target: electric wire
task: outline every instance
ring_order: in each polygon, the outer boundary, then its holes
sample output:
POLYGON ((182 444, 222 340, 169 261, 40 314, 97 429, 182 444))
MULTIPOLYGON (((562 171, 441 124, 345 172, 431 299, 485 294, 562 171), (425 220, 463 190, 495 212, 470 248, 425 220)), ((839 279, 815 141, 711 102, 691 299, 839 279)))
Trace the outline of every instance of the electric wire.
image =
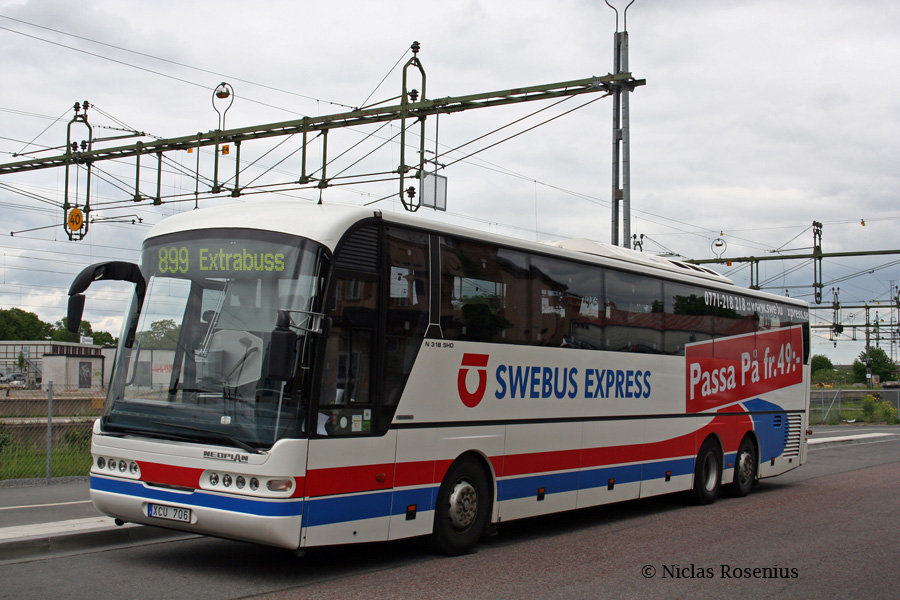
MULTIPOLYGON (((318 102, 349 108, 353 108, 348 105, 318 98, 247 80, 179 62, 148 54, 63 31, 32 23, 4 15, 0 15, 0 17, 23 24, 85 41, 140 56, 209 74, 229 80, 236 81, 318 102)), ((0 27, 2 29, 54 44, 54 42, 5 28, 0 27)), ((81 50, 60 44, 56 44, 70 49, 81 50)), ((121 63, 136 68, 141 68, 125 63, 121 63)))
MULTIPOLYGON (((520 132, 501 141, 481 149, 467 156, 465 156, 457 160, 450 164, 454 164, 461 161, 466 160, 470 158, 476 154, 506 141, 524 133, 539 126, 544 123, 535 126, 522 132, 520 132)), ((562 188, 558 188, 557 186, 554 186, 540 182, 536 180, 532 180, 534 181, 538 184, 545 185, 554 189, 557 189, 568 193, 569 191, 562 188)), ((582 195, 577 193, 573 193, 573 195, 586 199, 590 201, 596 201, 597 199, 586 195, 582 195)), ((681 233, 689 233, 695 235, 702 235, 701 232, 693 231, 681 231, 681 233)), ((686 223, 678 221, 682 224, 691 227, 698 227, 695 225, 686 223)), ((776 278, 778 277, 782 277, 787 274, 788 274, 794 270, 796 270, 796 268, 789 271, 779 276, 774 277, 776 278)), ((662 218, 667 218, 660 215, 655 215, 652 213, 646 213, 644 214, 648 214, 662 218)), ((388 74, 389 75, 391 71, 396 68, 397 64, 401 61, 402 61, 402 56, 399 62, 396 64, 394 66, 388 74)), ((890 217, 886 218, 878 219, 871 219, 872 221, 889 219, 890 217)), ((837 221, 837 223, 851 222, 855 222, 851 220, 849 221, 837 221)), ((845 280, 847 278, 844 278, 840 279, 834 281, 837 282, 845 280)), ((377 90, 383 82, 384 78, 380 84, 375 88, 377 90)), ((650 222, 655 222, 651 219, 644 219, 649 221, 650 222)), ((41 41, 46 41, 49 43, 54 43, 56 42, 51 42, 47 40, 43 40, 41 41)), ((173 61, 168 61, 166 62, 171 62, 175 64, 179 64, 181 63, 176 63, 173 61)), ((76 48, 71 48, 78 51, 82 51, 76 48)), ((371 93, 368 99, 367 97, 366 102, 370 98, 372 94, 371 93)), ((254 182, 260 178, 258 177, 252 181, 254 181, 254 182)), ((444 155, 448 154, 450 152, 449 151, 444 153, 444 155)), ((122 49, 130 52, 134 52, 126 49, 122 49)), ((794 238, 798 237, 803 233, 802 231, 799 235, 794 238)), ((467 144, 475 141, 477 140, 472 140, 472 141, 467 143, 467 144)), ((634 211, 640 213, 645 211, 634 211)), ((94 43, 98 43, 102 44, 102 42, 96 42, 94 43)), ((15 33, 20 33, 18 32, 12 31, 15 33)), ((204 69, 197 69, 202 71, 204 69)), ((165 77, 167 75, 161 74, 165 77)), ((770 278, 770 280, 768 281, 770 281, 774 278, 770 278)), ((113 61, 116 62, 122 62, 120 61, 113 61)), ((270 87, 268 86, 261 86, 264 87, 270 87)), ((272 89, 278 89, 276 88, 269 88, 272 89)), ((345 171, 341 171, 342 174, 345 171)), ((7 29, 5 28, 0 28, 1 29, 7 29)), ((87 40, 90 41, 95 41, 93 40, 87 40)), ((62 45, 66 48, 67 46, 62 45)), ((156 57, 150 57, 153 58, 158 58, 156 57)), ((158 59, 161 60, 166 60, 164 59, 158 59)), ((186 65, 181 65, 182 66, 188 66, 186 65)), ((548 120, 549 121, 545 121, 545 123, 550 121, 548 120)), ((711 230, 705 230, 708 231, 713 231, 711 230)), ((749 231, 754 231, 752 230, 746 230, 749 231)), ((749 240, 743 240, 746 241, 751 241, 749 240)), ((405 57, 405 51, 404 53, 403 57, 404 55, 405 57)), ((385 80, 386 78, 388 76, 385 76, 385 80)), ((657 224, 662 224, 660 223, 655 223, 657 224)), ((28 35, 26 34, 21 34, 24 35, 28 35)), ((35 37, 33 36, 28 36, 31 37, 35 37)), ((88 39, 86 38, 81 38, 84 39, 88 39)), ((142 54, 140 53, 135 53, 138 54, 142 54)), ((128 65, 131 66, 135 66, 133 65, 128 65)), ((343 106, 347 106, 345 105, 340 105, 343 106)), ((40 134, 37 136, 40 137, 40 134)), ((50 28, 46 28, 44 29, 48 29, 50 28)), ((63 33, 65 32, 61 32, 59 33, 63 33)), ((71 34, 67 34, 65 35, 69 35, 71 34)), ((77 37, 79 36, 75 36, 73 37, 77 37)), ((42 38, 38 38, 36 39, 40 39, 42 38)), ((107 45, 109 44, 105 44, 103 45, 107 45)), ((144 56, 148 56, 150 55, 146 55, 144 56)), ((100 58, 104 58, 106 57, 102 57, 100 58)), ((124 63, 122 64, 126 64, 128 63, 124 63)), ((135 68, 139 68, 141 67, 137 67, 135 68)), ((193 68, 195 67, 191 67, 189 68, 193 68)), ((173 79, 177 79, 179 78, 175 78, 173 79)), ((259 84, 255 84, 253 85, 257 85, 259 84)), ((280 90, 278 91, 282 91, 284 90, 280 90)), ((863 274, 865 273, 861 273, 859 274, 863 274)), ((24 21, 21 22, 25 23, 24 21)), ((589 102, 590 103, 585 103, 587 104, 591 103, 589 102)), ((114 117, 113 120, 115 120, 114 117)), ((39 27, 41 26, 36 26, 39 27)), ((57 30, 52 30, 55 31, 57 30)), ((59 45, 61 44, 56 44, 59 45)), ((87 53, 90 54, 92 53, 87 53)), ((149 71, 152 72, 154 71, 149 71)), ((187 82, 190 83, 192 82, 187 82)), ((374 95, 374 90, 373 93, 374 95)), ((383 143, 382 146, 384 145, 383 143)), ((355 162, 354 165, 356 164, 355 162)))
POLYGON ((401 56, 394 65, 385 75, 379 83, 359 106, 361 107, 365 107, 370 99, 374 95, 384 82, 403 60, 406 56, 407 52, 409 52, 409 48, 406 48, 401 56))

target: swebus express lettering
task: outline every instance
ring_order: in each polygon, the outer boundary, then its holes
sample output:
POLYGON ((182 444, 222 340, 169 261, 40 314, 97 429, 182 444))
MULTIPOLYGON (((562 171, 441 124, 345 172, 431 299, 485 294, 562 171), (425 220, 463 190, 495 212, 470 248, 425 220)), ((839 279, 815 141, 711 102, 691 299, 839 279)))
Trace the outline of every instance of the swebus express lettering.
POLYGON ((585 375, 585 397, 591 399, 595 398, 626 399, 649 398, 651 393, 650 379, 652 375, 650 371, 627 369, 587 369, 585 375))
POLYGON ((586 369, 583 378, 579 378, 579 369, 575 367, 551 367, 545 366, 499 365, 495 372, 497 388, 493 395, 498 399, 574 399, 581 395, 588 399, 626 399, 649 398, 651 391, 651 371, 631 369, 586 369), (584 382, 580 387, 579 381, 584 382))
POLYGON ((701 342, 686 346, 686 412, 701 412, 757 396, 803 382, 802 363, 802 327, 797 326, 767 332, 701 342))
POLYGON ((497 399, 512 398, 523 398, 542 399, 555 398, 559 399, 576 397, 578 393, 578 386, 576 382, 577 368, 564 368, 554 367, 499 365, 494 373, 498 387, 494 394, 497 399))

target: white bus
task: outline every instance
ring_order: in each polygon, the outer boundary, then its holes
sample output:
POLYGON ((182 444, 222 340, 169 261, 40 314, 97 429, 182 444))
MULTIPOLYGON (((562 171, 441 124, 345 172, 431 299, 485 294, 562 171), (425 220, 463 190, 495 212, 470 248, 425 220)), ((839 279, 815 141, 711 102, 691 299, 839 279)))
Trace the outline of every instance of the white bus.
POLYGON ((93 428, 91 494, 97 509, 117 519, 300 550, 308 547, 432 535, 439 550, 458 555, 503 521, 675 492, 686 492, 702 505, 715 501, 722 487, 746 495, 758 479, 783 473, 805 462, 809 369, 808 307, 803 301, 740 288, 710 269, 584 240, 531 243, 376 210, 285 201, 263 201, 183 213, 154 226, 144 243, 140 265, 117 262, 89 266, 71 285, 69 323, 80 323, 86 288, 97 279, 133 281, 136 292, 125 321, 104 413, 93 428))

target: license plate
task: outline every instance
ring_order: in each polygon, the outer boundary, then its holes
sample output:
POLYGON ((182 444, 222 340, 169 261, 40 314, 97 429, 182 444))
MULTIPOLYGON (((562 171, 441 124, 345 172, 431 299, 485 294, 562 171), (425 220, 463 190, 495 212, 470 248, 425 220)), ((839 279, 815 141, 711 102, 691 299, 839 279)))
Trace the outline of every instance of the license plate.
POLYGON ((191 510, 188 509, 156 504, 148 504, 147 512, 149 517, 162 519, 189 523, 191 520, 191 510))

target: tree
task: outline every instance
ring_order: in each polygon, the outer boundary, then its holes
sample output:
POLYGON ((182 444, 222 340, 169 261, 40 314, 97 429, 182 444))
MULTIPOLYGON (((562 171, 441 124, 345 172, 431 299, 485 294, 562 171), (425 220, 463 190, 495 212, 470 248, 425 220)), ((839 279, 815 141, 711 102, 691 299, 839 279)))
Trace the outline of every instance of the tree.
MULTIPOLYGON (((868 347, 868 357, 873 375, 877 375, 882 381, 890 381, 895 378, 898 367, 896 363, 892 361, 885 351, 880 348, 874 347, 868 347)), ((852 381, 858 383, 867 383, 867 368, 866 364, 867 356, 867 351, 863 350, 853 364, 851 368, 851 373, 852 381)))
POLYGON ((107 346, 117 346, 118 342, 118 338, 114 338, 109 332, 103 331, 94 331, 93 334, 93 338, 94 344, 98 345, 107 346))
POLYGON ((37 340, 45 340, 50 334, 52 327, 48 324, 41 321, 35 313, 27 312, 18 308, 0 309, 0 340, 14 341, 37 340))
POLYGON ((93 344, 107 346, 116 346, 119 341, 108 332, 104 331, 93 331, 91 324, 87 321, 82 321, 77 334, 69 332, 67 326, 68 322, 67 317, 63 317, 60 321, 57 321, 51 331, 51 339, 55 341, 76 342, 80 342, 81 337, 93 337, 93 344))
POLYGON ((830 359, 823 355, 814 355, 811 360, 811 382, 814 384, 823 384, 832 385, 836 383, 841 379, 841 375, 834 367, 830 359))
POLYGON ((831 370, 835 370, 832 361, 827 357, 823 355, 813 355, 811 359, 811 371, 814 372, 824 369, 831 370))
POLYGON ((74 342, 79 342, 81 336, 86 336, 90 337, 93 333, 90 323, 86 321, 82 321, 78 329, 78 333, 73 333, 68 330, 67 323, 67 317, 63 317, 61 320, 56 322, 51 333, 51 339, 55 341, 74 342))
POLYGON ((150 329, 139 332, 135 335, 142 348, 167 349, 172 349, 176 348, 180 331, 180 326, 176 325, 175 321, 171 319, 164 319, 150 323, 150 329))

